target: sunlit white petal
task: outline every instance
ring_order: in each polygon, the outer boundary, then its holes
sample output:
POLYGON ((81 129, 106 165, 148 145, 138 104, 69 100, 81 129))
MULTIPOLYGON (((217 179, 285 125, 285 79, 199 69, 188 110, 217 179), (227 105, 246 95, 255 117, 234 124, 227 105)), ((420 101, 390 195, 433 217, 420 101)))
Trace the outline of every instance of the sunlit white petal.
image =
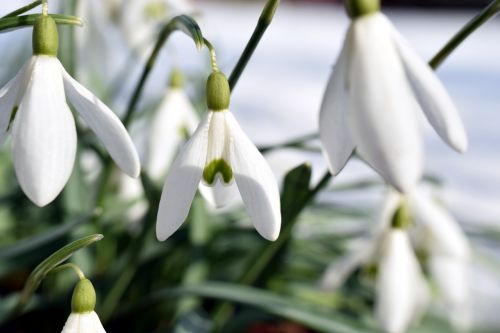
MULTIPOLYGON (((419 56, 415 53, 400 34, 395 29, 391 29, 395 42, 397 48, 403 61, 405 70, 420 105, 430 123, 443 140, 456 150, 462 153, 466 151, 468 143, 466 133, 462 122, 454 104, 442 83, 428 64, 421 60, 419 56)), ((388 25, 392 24, 387 21, 388 25)))
POLYGON ((417 292, 421 286, 418 279, 421 275, 420 269, 416 258, 411 247, 410 241, 405 231, 396 229, 393 229, 387 233, 387 237, 385 241, 385 247, 382 251, 379 265, 377 281, 376 314, 377 319, 384 330, 389 333, 400 333, 404 332, 415 318, 418 303, 417 292))
POLYGON ((386 181, 401 191, 408 191, 414 187, 421 176, 423 166, 421 129, 418 124, 417 111, 418 107, 413 96, 398 54, 388 30, 386 22, 381 14, 373 14, 355 20, 352 26, 352 47, 357 50, 351 54, 348 76, 349 98, 349 105, 348 116, 352 135, 357 145, 357 151, 386 181))
POLYGON ((231 147, 231 165, 233 169, 234 177, 243 201, 250 218, 256 229, 263 237, 269 240, 275 240, 278 238, 281 225, 280 198, 279 191, 276 180, 272 171, 267 163, 256 147, 248 138, 242 130, 232 114, 227 111, 226 116, 227 125, 233 140, 231 147))
POLYGON ((33 64, 32 77, 13 123, 13 152, 15 171, 21 187, 28 197, 37 205, 43 206, 51 202, 61 191, 71 174, 74 162, 76 150, 76 131, 73 116, 65 100, 63 81, 61 76, 60 63, 56 58, 43 56, 39 56, 33 64))
POLYGON ((212 186, 208 186, 200 182, 199 190, 205 200, 215 208, 223 208, 228 206, 232 204, 237 201, 240 196, 236 182, 232 182, 231 184, 227 185, 224 184, 218 181, 212 186))
POLYGON ((124 172, 133 177, 137 177, 140 172, 140 164, 138 155, 134 145, 127 131, 119 119, 107 106, 88 90, 70 76, 60 64, 60 70, 63 74, 65 90, 68 98, 78 112, 88 125, 100 139, 113 159, 124 172))
POLYGON ((153 117, 149 141, 148 161, 146 167, 149 176, 155 179, 160 179, 166 172, 181 144, 186 140, 186 136, 191 135, 195 130, 199 122, 198 118, 193 107, 185 94, 182 90, 172 88, 166 94, 154 118, 153 117))
POLYGON ((350 53, 350 33, 348 32, 343 48, 335 65, 324 95, 320 112, 319 127, 319 131, 323 149, 331 171, 334 176, 342 170, 353 151, 355 147, 355 143, 352 138, 347 124, 347 98, 346 94, 347 90, 346 73, 349 63, 350 53))
POLYGON ((86 313, 71 313, 66 322, 63 328, 61 333, 104 333, 106 332, 96 313, 94 311, 86 313))
POLYGON ((189 141, 184 146, 171 167, 165 182, 160 202, 157 220, 156 229, 157 238, 161 241, 165 240, 177 230, 187 217, 193 199, 201 179, 206 160, 208 133, 210 121, 212 113, 208 112, 189 141))

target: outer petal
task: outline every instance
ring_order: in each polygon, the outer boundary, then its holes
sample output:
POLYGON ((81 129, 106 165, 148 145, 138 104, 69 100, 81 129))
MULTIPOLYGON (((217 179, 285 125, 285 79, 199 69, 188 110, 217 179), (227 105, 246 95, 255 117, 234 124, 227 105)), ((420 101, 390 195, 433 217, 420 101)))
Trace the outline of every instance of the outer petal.
POLYGON ((186 139, 186 135, 191 135, 195 130, 199 122, 194 109, 184 92, 178 89, 170 89, 167 93, 158 110, 153 120, 149 140, 149 147, 147 169, 149 175, 154 179, 158 179, 166 173, 168 167, 172 162, 179 147, 186 139))
POLYGON ((159 208, 156 227, 156 232, 158 240, 162 241, 166 239, 177 230, 187 217, 193 199, 201 179, 206 160, 207 150, 208 131, 212 113, 209 112, 201 122, 192 137, 184 146, 174 162, 166 179, 161 198, 159 208))
POLYGON ((420 300, 418 293, 421 289, 421 272, 416 258, 411 247, 410 241, 405 231, 396 229, 393 229, 388 232, 379 267, 377 283, 376 313, 377 319, 384 330, 389 333, 401 333, 405 331, 417 315, 420 308, 420 300))
POLYGON ((31 76, 32 66, 35 59, 32 58, 23 66, 16 76, 7 83, 0 91, 0 147, 4 143, 10 121, 14 108, 18 107, 21 98, 25 93, 27 82, 31 76))
POLYGON ((335 65, 324 95, 320 111, 319 126, 319 130, 323 151, 328 163, 330 170, 334 176, 342 170, 353 151, 355 147, 355 143, 349 132, 347 121, 347 98, 346 75, 350 53, 350 39, 351 30, 349 30, 341 52, 335 65))
POLYGON ((450 214, 442 207, 435 202, 428 196, 421 192, 417 192, 409 198, 411 198, 410 202, 415 220, 427 230, 430 241, 430 248, 433 254, 442 254, 465 259, 469 258, 470 254, 470 245, 464 233, 458 224, 450 214))
POLYGON ((351 133, 357 145, 357 151, 385 180, 400 191, 406 192, 412 189, 420 179, 423 165, 421 129, 418 124, 417 111, 417 104, 408 84, 405 73, 384 16, 379 13, 356 19, 352 25, 352 49, 348 76, 349 106, 348 115, 351 133))
POLYGON ((66 322, 63 328, 61 333, 78 333, 80 332, 79 328, 80 318, 80 314, 71 313, 66 322))
POLYGON ((101 101, 88 90, 70 76, 60 64, 64 80, 64 86, 70 101, 88 125, 96 134, 103 143, 113 159, 124 172, 133 177, 138 177, 140 170, 140 164, 138 155, 134 145, 129 135, 117 116, 101 101))
POLYGON ((261 236, 269 240, 273 241, 278 238, 281 225, 280 198, 277 182, 271 169, 264 158, 242 130, 232 114, 227 111, 226 116, 227 125, 233 141, 231 147, 230 158, 236 183, 247 211, 253 224, 261 236))
POLYGON ((23 190, 32 201, 39 206, 43 206, 51 202, 62 190, 72 172, 76 150, 76 132, 73 115, 66 103, 59 61, 53 57, 39 56, 34 63, 31 80, 13 123, 13 152, 16 175, 23 190))
POLYGON ((404 67, 416 97, 428 120, 436 131, 445 142, 457 151, 462 153, 467 150, 468 142, 466 133, 458 112, 451 98, 442 83, 428 64, 421 60, 404 39, 393 27, 392 32, 398 50, 403 61, 404 67))

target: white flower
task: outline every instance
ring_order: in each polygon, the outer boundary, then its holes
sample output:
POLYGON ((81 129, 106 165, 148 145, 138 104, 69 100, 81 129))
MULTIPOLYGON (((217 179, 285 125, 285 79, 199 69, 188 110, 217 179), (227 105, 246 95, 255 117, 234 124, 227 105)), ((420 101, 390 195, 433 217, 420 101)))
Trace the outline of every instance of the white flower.
POLYGON ((259 233, 266 239, 274 240, 278 237, 281 223, 280 200, 278 187, 272 171, 259 151, 243 132, 233 115, 227 108, 229 104, 229 87, 225 76, 219 72, 214 72, 209 78, 207 86, 208 106, 210 111, 205 115, 194 134, 182 149, 171 167, 164 186, 159 208, 156 230, 158 240, 165 240, 178 229, 187 217, 192 201, 200 182, 213 187, 215 192, 226 191, 227 186, 235 182, 251 220, 259 233))
MULTIPOLYGON (((21 187, 28 197, 37 205, 43 206, 51 202, 61 192, 72 172, 76 150, 76 135, 75 120, 66 101, 66 96, 83 119, 99 138, 120 168, 130 176, 137 177, 140 171, 139 159, 134 146, 125 128, 115 114, 94 95, 69 75, 55 56, 57 52, 57 34, 55 44, 34 42, 34 55, 15 77, 0 90, 0 144, 4 143, 7 132, 12 131, 12 146, 15 171, 21 187), (46 44, 51 47, 45 49, 46 44)), ((37 28, 38 20, 34 32, 34 41, 46 36, 47 30, 37 28)), ((49 20, 49 33, 57 33, 54 21, 48 17, 41 17, 40 21, 49 20)))
POLYGON ((104 333, 106 332, 98 316, 94 311, 83 313, 71 313, 66 322, 63 328, 61 333, 104 333))
POLYGON ((467 147, 467 137, 461 121, 453 103, 442 84, 429 66, 419 58, 382 13, 376 12, 354 18, 350 26, 342 49, 325 92, 320 114, 319 130, 322 143, 331 171, 334 175, 338 174, 344 166, 354 150, 391 185, 403 192, 408 192, 413 188, 421 177, 423 165, 423 144, 422 133, 419 121, 419 114, 422 110, 427 119, 436 131, 446 143, 459 152, 464 152, 467 147))
POLYGON ((149 176, 156 180, 164 176, 167 169, 171 164, 180 146, 185 142, 187 137, 195 131, 199 121, 198 117, 193 107, 185 93, 181 88, 172 87, 168 91, 162 101, 158 110, 152 120, 152 126, 150 131, 148 149, 146 168, 149 176))

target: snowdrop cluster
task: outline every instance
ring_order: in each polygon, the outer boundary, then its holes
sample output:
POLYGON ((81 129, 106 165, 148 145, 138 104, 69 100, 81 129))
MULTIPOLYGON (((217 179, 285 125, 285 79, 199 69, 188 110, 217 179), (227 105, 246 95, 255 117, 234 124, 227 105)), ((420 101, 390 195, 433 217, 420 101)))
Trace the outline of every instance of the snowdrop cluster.
POLYGON ((391 189, 387 194, 376 222, 368 240, 361 240, 348 255, 331 265, 323 277, 323 287, 330 289, 339 287, 358 266, 377 266, 376 287, 376 316, 382 328, 389 333, 397 333, 404 332, 413 323, 421 319, 430 300, 431 293, 423 271, 429 271, 429 277, 438 288, 439 295, 442 300, 451 321, 457 328, 464 329, 468 327, 469 316, 467 272, 470 258, 470 246, 464 233, 458 224, 447 211, 433 200, 428 192, 419 189, 405 196, 391 189), (423 253, 425 259, 422 267, 416 253, 423 253))

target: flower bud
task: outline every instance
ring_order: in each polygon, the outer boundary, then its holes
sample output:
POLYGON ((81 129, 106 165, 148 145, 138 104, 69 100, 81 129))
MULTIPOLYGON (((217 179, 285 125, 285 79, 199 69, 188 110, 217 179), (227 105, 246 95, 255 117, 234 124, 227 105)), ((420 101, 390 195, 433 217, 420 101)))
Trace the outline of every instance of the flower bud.
POLYGON ((53 18, 47 15, 40 15, 36 20, 34 25, 32 39, 33 50, 33 54, 40 55, 57 56, 58 50, 58 33, 56 24, 53 18))
POLYGON ((72 297, 72 303, 71 305, 72 309, 72 313, 85 313, 94 311, 95 306, 96 302, 96 294, 93 286, 89 279, 81 279, 75 287, 72 297))
POLYGON ((229 109, 230 97, 230 89, 228 81, 225 75, 222 72, 216 71, 209 76, 206 89, 207 103, 208 109, 212 111, 223 111, 229 109))
POLYGON ((380 0, 345 0, 345 4, 348 15, 353 19, 366 15, 372 14, 378 12, 380 9, 380 0))

